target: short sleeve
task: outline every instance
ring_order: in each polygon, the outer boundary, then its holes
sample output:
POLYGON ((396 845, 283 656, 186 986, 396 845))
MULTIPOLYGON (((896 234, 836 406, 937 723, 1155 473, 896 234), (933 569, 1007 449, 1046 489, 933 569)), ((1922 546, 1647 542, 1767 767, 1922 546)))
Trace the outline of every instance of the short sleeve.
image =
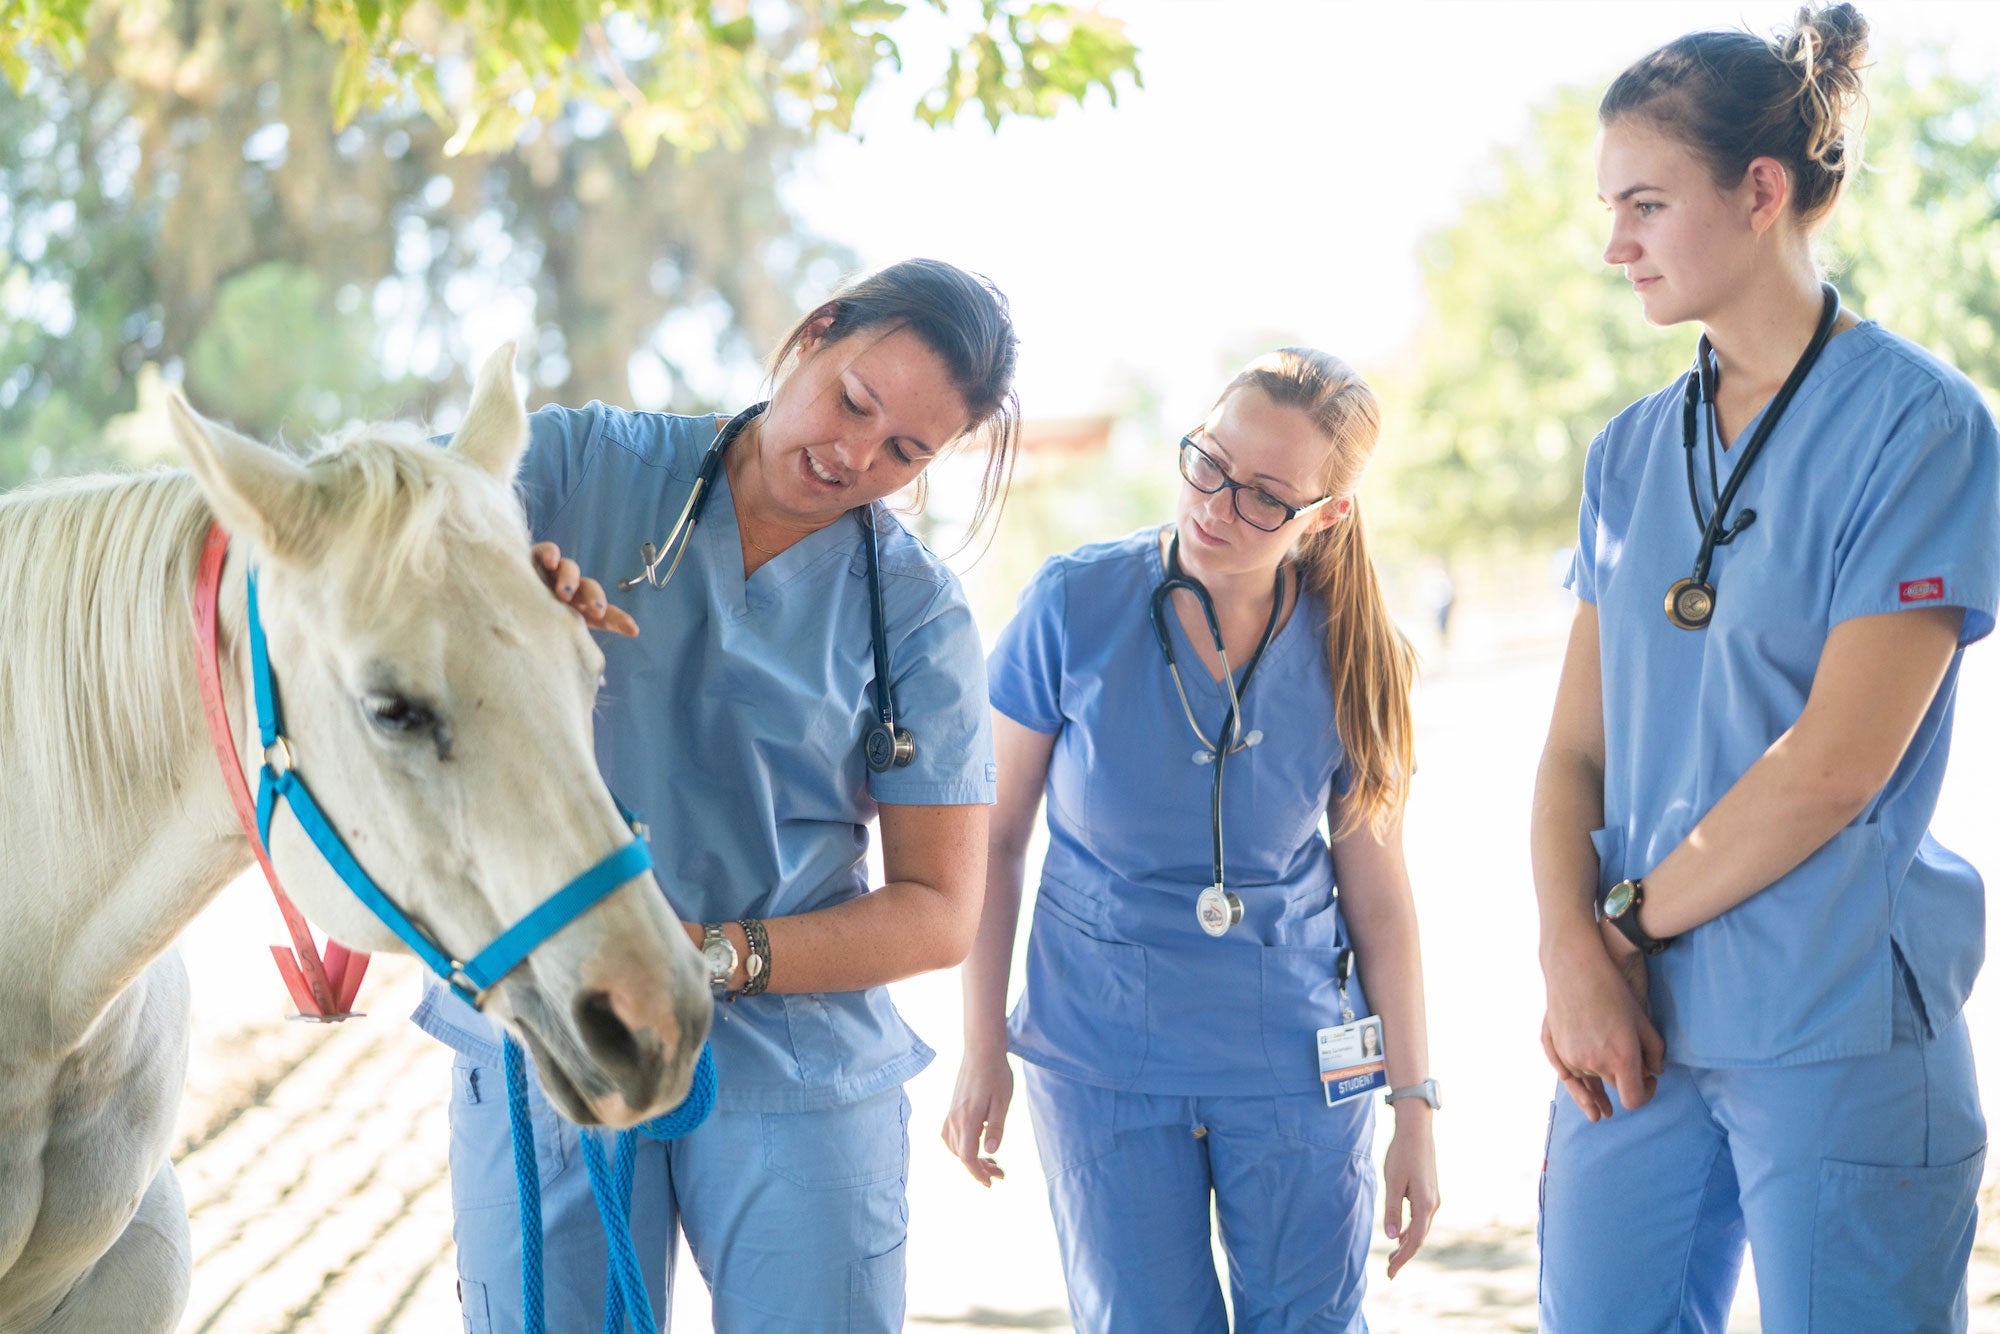
POLYGON ((547 406, 529 415, 530 438, 528 448, 517 473, 516 484, 521 493, 531 533, 540 540, 581 483, 590 466, 601 437, 603 420, 598 410, 547 406))
POLYGON ((1579 510, 1578 533, 1569 571, 1564 581, 1565 586, 1581 600, 1595 605, 1598 600, 1598 573, 1597 568, 1598 534, 1606 435, 1601 431, 1587 450, 1584 472, 1583 492, 1579 510))
POLYGON ((1921 406, 1903 416, 1886 438, 1836 543, 1831 624, 1866 615, 1929 607, 1959 607, 1964 611, 1959 643, 1968 644, 1992 632, 2000 591, 2000 444, 1992 418, 1978 402, 1953 404, 1941 391, 1934 391, 1921 406))
POLYGON ((1066 590, 1062 558, 1049 559, 1020 596, 1016 614, 1001 633, 987 663, 990 705, 1017 723, 1041 734, 1055 734, 1062 728, 1061 691, 1064 658, 1066 590))
POLYGON ((986 695, 986 675, 977 628, 963 594, 954 581, 945 583, 914 629, 892 649, 894 702, 898 726, 910 730, 916 745, 911 764, 868 774, 869 794, 879 803, 915 805, 991 804, 997 797, 997 775, 986 695))

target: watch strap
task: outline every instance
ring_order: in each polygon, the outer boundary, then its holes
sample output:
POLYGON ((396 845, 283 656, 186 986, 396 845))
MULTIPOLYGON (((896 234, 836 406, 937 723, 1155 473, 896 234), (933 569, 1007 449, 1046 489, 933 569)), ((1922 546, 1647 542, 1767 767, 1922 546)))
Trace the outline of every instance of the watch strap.
POLYGON ((1631 888, 1628 907, 1615 917, 1604 912, 1604 900, 1599 901, 1599 914, 1606 916, 1626 939, 1645 955, 1651 957, 1663 952, 1672 942, 1674 937, 1656 938, 1645 931, 1638 921, 1645 897, 1645 888, 1642 880, 1634 878, 1619 884, 1629 884, 1631 888))
POLYGON ((1393 1088, 1385 1096, 1385 1103, 1393 1105, 1400 1100, 1408 1098, 1415 1098, 1425 1102, 1434 1110, 1441 1110, 1438 1084, 1435 1078, 1428 1078, 1415 1084, 1393 1088))

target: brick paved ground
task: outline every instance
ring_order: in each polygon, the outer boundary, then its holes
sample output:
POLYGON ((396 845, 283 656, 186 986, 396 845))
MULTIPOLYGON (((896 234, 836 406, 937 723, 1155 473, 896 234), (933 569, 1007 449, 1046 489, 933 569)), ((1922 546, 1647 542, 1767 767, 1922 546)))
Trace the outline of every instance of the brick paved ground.
MULTIPOLYGON (((449 1059, 403 1019, 416 992, 414 965, 379 959, 362 999, 375 1015, 332 1030, 285 1023, 263 941, 279 938, 256 883, 231 888, 185 942, 196 984, 196 1048, 178 1162, 190 1205, 198 1266, 185 1331, 248 1334, 282 1331, 449 1331, 456 1328, 443 1106, 449 1059)), ((1554 678, 1548 647, 1490 655, 1474 670, 1449 660, 1433 673, 1420 705, 1424 762, 1408 836, 1422 906, 1436 1064, 1449 1104, 1437 1123, 1446 1207, 1431 1245, 1394 1285, 1381 1281, 1380 1239, 1368 1314, 1376 1331, 1524 1331, 1534 1329, 1534 1194, 1549 1083, 1535 1040, 1540 1004, 1524 866, 1526 797, 1554 678)), ((988 1194, 974 1186, 936 1140, 956 1061, 956 982, 949 975, 900 986, 899 1003, 942 1056, 914 1084, 910 1329, 931 1332, 1068 1328, 1049 1221, 1024 1113, 1001 1151, 1011 1179, 988 1194)), ((2000 789, 2000 649, 1975 650, 1963 688, 1954 770, 1938 832, 1992 874, 2000 871, 2000 828, 1991 818, 1991 794, 2000 789)), ((1989 1161, 1973 1287, 1973 1329, 2000 1334, 2000 1164, 1989 1161)), ((1972 1008, 1989 1108, 2000 1107, 2000 989, 1990 968, 1972 1008)), ((699 1280, 683 1283, 674 1323, 679 1334, 704 1334, 708 1327, 699 1280)), ((1756 1329, 1753 1298, 1740 1303, 1732 1329, 1756 1329)))

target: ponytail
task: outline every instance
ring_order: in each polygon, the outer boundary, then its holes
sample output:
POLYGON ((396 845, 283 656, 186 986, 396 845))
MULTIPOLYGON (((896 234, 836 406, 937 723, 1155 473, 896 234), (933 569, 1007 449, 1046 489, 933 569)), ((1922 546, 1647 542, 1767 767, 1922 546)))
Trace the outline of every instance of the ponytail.
POLYGON ((1415 652, 1391 619, 1367 542, 1358 496, 1344 519, 1301 540, 1297 557, 1304 589, 1323 599, 1327 614, 1327 655, 1333 682, 1336 726, 1345 751, 1349 785, 1343 801, 1344 816, 1335 836, 1352 833, 1365 825, 1379 835, 1405 806, 1414 765, 1411 696, 1416 670, 1415 652))
POLYGON ((1343 361, 1318 349, 1291 347, 1260 357, 1228 383, 1217 402, 1245 387, 1256 388, 1277 405, 1301 410, 1330 442, 1321 477, 1323 493, 1350 500, 1346 517, 1301 539, 1297 554, 1302 590, 1323 599, 1327 616, 1327 650, 1336 724, 1349 778, 1336 838, 1366 827, 1379 836, 1402 812, 1414 768, 1411 696, 1416 666, 1415 653, 1392 621, 1368 548, 1355 487, 1379 440, 1380 408, 1371 388, 1343 361))

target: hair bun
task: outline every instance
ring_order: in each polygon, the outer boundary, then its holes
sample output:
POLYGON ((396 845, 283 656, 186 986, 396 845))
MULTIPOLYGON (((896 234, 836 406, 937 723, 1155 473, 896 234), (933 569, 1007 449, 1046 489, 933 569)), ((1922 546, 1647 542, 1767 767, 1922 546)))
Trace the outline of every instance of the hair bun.
POLYGON ((1868 51, 1868 22, 1854 6, 1844 2, 1824 6, 1804 5, 1797 12, 1792 29, 1778 41, 1779 56, 1798 73, 1798 110, 1808 128, 1806 157, 1837 174, 1845 174, 1847 121, 1862 92, 1861 70, 1868 51))

